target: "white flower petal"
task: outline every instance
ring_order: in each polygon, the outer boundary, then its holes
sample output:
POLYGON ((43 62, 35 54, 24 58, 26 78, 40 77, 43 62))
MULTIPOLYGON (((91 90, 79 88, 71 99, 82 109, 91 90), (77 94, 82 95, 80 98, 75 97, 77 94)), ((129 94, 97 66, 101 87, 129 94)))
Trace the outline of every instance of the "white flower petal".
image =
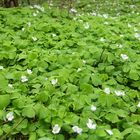
POLYGON ((13 88, 13 85, 12 84, 8 84, 8 87, 13 88))
POLYGON ((33 16, 37 16, 37 14, 35 13, 33 13, 33 16))
POLYGON ((22 31, 25 31, 25 28, 22 28, 22 31))
POLYGON ((70 11, 72 13, 77 13, 77 10, 73 8, 71 8, 70 11))
POLYGON ((77 72, 80 72, 81 70, 81 68, 79 68, 78 67, 77 72))
POLYGON ((27 24, 30 28, 31 26, 31 22, 28 22, 27 24))
POLYGON ((88 23, 85 23, 84 26, 85 29, 89 29, 89 27, 90 27, 88 23))
POLYGON ((86 60, 81 61, 85 64, 86 64, 86 60))
POLYGON ((0 66, 0 70, 3 70, 5 68, 2 66, 0 66))
POLYGON ((112 130, 107 129, 106 131, 109 135, 113 135, 113 134, 112 130))
POLYGON ((105 39, 104 38, 100 38, 101 43, 102 42, 105 42, 105 39))
POLYGON ((37 41, 37 38, 36 37, 32 37, 33 42, 34 41, 37 41))
POLYGON ((138 108, 140 108, 140 101, 137 105, 138 108))

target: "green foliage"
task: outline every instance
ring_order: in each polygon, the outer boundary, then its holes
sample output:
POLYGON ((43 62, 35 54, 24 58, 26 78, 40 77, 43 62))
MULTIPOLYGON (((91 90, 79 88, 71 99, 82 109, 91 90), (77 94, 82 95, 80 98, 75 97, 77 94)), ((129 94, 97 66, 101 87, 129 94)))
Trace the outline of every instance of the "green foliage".
MULTIPOLYGON (((117 15, 117 8, 116 13, 111 13, 111 8, 108 14, 104 8, 94 12, 89 6, 93 4, 90 0, 88 8, 83 0, 75 6, 79 13, 67 13, 66 9, 61 11, 58 9, 44 5, 44 11, 39 8, 33 7, 15 8, 7 10, 0 8, 0 41, 1 45, 0 50, 0 139, 4 140, 21 139, 28 140, 93 140, 121 140, 125 139, 130 140, 132 139, 137 140, 140 136, 140 126, 139 128, 140 119, 139 115, 140 111, 140 48, 139 42, 140 38, 139 13, 133 8, 130 9, 123 0, 121 7, 120 16, 117 15), (73 126, 77 126, 82 129, 81 135, 73 131, 73 126), (92 127, 96 124, 96 129, 90 129, 88 123, 89 119, 92 120, 92 127), (126 7, 123 12, 122 6, 126 7), (79 9, 83 7, 83 12, 79 9), (56 127, 59 132, 54 129, 56 127), (135 12, 130 13, 131 10, 135 12)), ((102 3, 95 3, 100 7, 102 3)), ((109 3, 105 2, 103 6, 109 3)), ((118 3, 114 3, 114 6, 118 3)))

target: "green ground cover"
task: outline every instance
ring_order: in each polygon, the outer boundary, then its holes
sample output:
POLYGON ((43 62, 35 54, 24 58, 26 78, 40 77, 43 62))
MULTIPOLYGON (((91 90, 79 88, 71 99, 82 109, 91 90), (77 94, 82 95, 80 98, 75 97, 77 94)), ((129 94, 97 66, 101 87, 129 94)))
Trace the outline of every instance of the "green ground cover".
POLYGON ((87 6, 83 1, 75 6, 68 15, 67 9, 60 10, 56 8, 44 6, 44 8, 40 6, 8 9, 0 9, 0 100, 0 140, 66 140, 138 140, 140 136, 140 70, 140 14, 138 9, 139 3, 135 5, 125 3, 121 5, 124 9, 118 6, 118 11, 114 9, 107 12, 104 2, 97 8, 91 9, 92 2, 87 6), (79 9, 83 7, 83 12, 79 9))

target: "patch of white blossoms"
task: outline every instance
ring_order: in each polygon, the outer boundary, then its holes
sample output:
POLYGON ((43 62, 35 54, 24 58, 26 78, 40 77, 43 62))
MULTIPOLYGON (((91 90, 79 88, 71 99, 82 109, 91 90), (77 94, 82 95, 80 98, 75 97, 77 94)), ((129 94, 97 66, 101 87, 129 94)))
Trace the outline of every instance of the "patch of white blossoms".
POLYGON ((88 119, 87 126, 90 130, 91 129, 95 130, 96 128, 96 124, 94 123, 93 122, 91 119, 88 119))
POLYGON ((42 7, 39 5, 34 5, 34 9, 35 8, 43 12, 44 12, 44 7, 42 7))
POLYGON ((51 82, 52 85, 56 85, 58 83, 58 79, 52 79, 51 82))
POLYGON ((21 76, 21 82, 27 82, 28 80, 29 79, 25 76, 21 76))
POLYGON ((106 87, 104 90, 104 91, 106 94, 110 94, 110 88, 106 87))
POLYGON ((124 60, 127 60, 129 57, 125 54, 121 54, 121 58, 124 60))
POLYGON ((104 18, 108 18, 108 14, 104 14, 102 15, 104 18))
POLYGON ((83 130, 83 129, 77 126, 73 126, 72 129, 75 133, 81 134, 83 130))
POLYGON ((55 124, 52 130, 53 135, 54 134, 58 134, 59 133, 61 129, 59 125, 57 124, 55 124))
POLYGON ((124 91, 116 90, 115 89, 115 94, 118 96, 124 96, 125 95, 124 91))
POLYGON ((8 121, 12 121, 14 118, 14 113, 13 112, 9 112, 6 116, 6 118, 8 121))
POLYGON ((72 13, 77 13, 77 10, 73 8, 71 8, 70 11, 72 13))

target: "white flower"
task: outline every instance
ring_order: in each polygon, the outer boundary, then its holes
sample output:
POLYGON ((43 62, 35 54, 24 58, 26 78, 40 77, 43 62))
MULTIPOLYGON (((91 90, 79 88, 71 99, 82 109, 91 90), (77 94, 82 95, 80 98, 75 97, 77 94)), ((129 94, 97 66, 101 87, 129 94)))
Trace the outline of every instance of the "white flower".
POLYGON ((38 9, 37 11, 36 9, 36 13, 39 13, 38 9))
POLYGON ((105 26, 106 25, 110 24, 108 22, 104 22, 105 26))
POLYGON ((91 106, 91 111, 96 111, 96 106, 92 105, 91 106))
POLYGON ((41 7, 40 9, 43 13, 44 11, 44 7, 41 7))
POLYGON ((58 124, 55 124, 52 131, 53 134, 58 134, 59 133, 61 129, 58 124))
POLYGON ((118 96, 124 96, 125 95, 124 91, 118 91, 120 90, 116 91, 115 89, 115 94, 118 96))
POLYGON ((0 66, 0 70, 3 70, 5 68, 2 66, 0 66))
POLYGON ((95 125, 91 119, 88 119, 87 126, 89 129, 96 129, 96 123, 95 125))
POLYGON ((33 13, 33 16, 37 16, 37 14, 35 13, 33 13))
POLYGON ((96 16, 97 14, 94 12, 91 13, 92 16, 96 16))
POLYGON ((28 22, 27 24, 30 28, 31 26, 31 22, 28 22))
POLYGON ((47 81, 48 79, 46 76, 45 80, 47 81))
POLYGON ((77 20, 82 23, 83 21, 84 20, 79 20, 81 19, 77 20))
POLYGON ((129 57, 125 54, 121 54, 121 56, 123 60, 127 60, 129 57))
POLYGON ((137 105, 138 108, 140 108, 140 101, 137 105))
POLYGON ((34 8, 39 9, 41 8, 40 5, 34 5, 34 8))
POLYGON ((81 70, 81 68, 79 68, 78 67, 77 72, 80 72, 81 70))
POLYGON ((81 61, 85 64, 86 64, 86 60, 81 61))
POLYGON ((33 6, 30 6, 30 9, 33 9, 33 6))
POLYGON ((106 94, 110 94, 110 88, 105 88, 104 91, 106 94))
POLYGON ((53 6, 53 3, 50 3, 49 6, 53 6))
POLYGON ((134 35, 139 41, 140 39, 140 34, 136 33, 134 35))
POLYGON ((124 35, 120 35, 120 37, 124 37, 124 35))
POLYGON ((22 31, 26 30, 24 29, 26 28, 22 28, 22 31))
POLYGON ((137 32, 138 32, 138 29, 134 27, 134 31, 137 32))
POLYGON ((88 23, 85 23, 84 26, 85 29, 89 29, 89 27, 90 27, 88 23))
POLYGON ((14 113, 13 112, 9 112, 6 116, 6 118, 8 121, 12 121, 14 118, 14 113))
POLYGON ((43 12, 44 12, 44 7, 42 7, 39 5, 34 5, 34 9, 35 8, 43 12))
POLYGON ((28 80, 29 79, 25 76, 21 76, 21 82, 27 82, 28 80))
POLYGON ((32 70, 28 69, 27 68, 27 72, 29 75, 32 74, 32 70))
POLYGON ((134 8, 136 6, 134 5, 130 5, 130 8, 134 8))
POLYGON ((81 134, 83 130, 84 129, 77 127, 79 126, 73 126, 72 129, 75 133, 81 134))
POLYGON ((118 49, 119 48, 123 48, 123 45, 121 44, 117 44, 118 49))
POLYGON ((33 42, 34 41, 37 41, 37 38, 36 37, 32 37, 33 42))
POLYGON ((104 38, 100 38, 101 43, 102 42, 105 42, 105 39, 104 38))
POLYGON ((113 134, 112 130, 107 129, 106 131, 109 135, 113 135, 113 134))
POLYGON ((132 27, 131 24, 128 23, 128 26, 129 28, 132 27))
POLYGON ((77 10, 73 8, 71 8, 70 11, 72 13, 77 13, 77 10))
POLYGON ((13 88, 13 85, 12 84, 8 84, 8 87, 13 88))
POLYGON ((58 81, 58 79, 52 79, 51 81, 52 85, 56 85, 58 81))
POLYGON ((104 19, 105 18, 108 18, 108 14, 103 14, 104 19))
POLYGON ((55 35, 57 34, 52 34, 53 37, 57 36, 55 35))

